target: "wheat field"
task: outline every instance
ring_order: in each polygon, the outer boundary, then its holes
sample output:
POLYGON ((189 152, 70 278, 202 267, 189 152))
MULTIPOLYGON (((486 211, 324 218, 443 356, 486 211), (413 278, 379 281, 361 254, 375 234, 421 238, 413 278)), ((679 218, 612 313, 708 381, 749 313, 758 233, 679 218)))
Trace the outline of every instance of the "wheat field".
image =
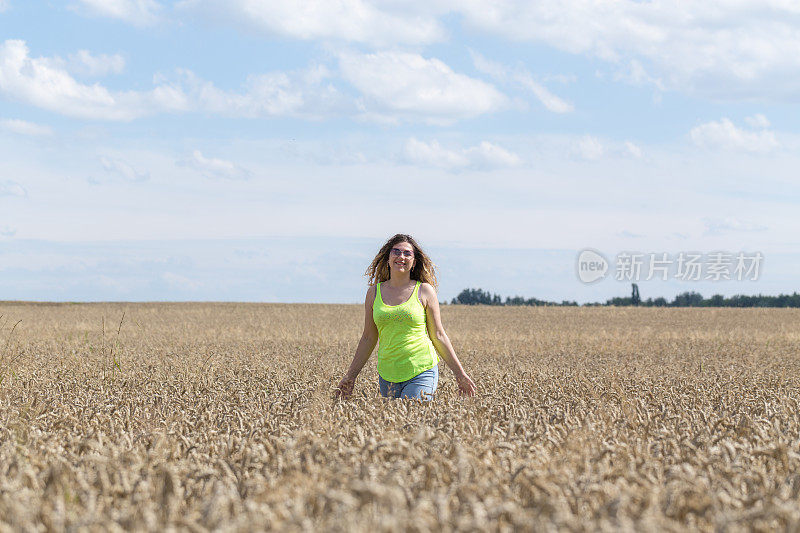
POLYGON ((357 381, 353 400, 333 401, 333 388, 351 361, 363 325, 363 306, 295 304, 0 304, 0 529, 7 531, 115 530, 240 531, 271 529, 290 531, 590 530, 705 531, 800 530, 800 311, 785 309, 537 308, 442 306, 443 321, 459 357, 479 388, 476 398, 459 398, 451 372, 441 363, 440 386, 432 403, 380 398, 373 356, 357 381))

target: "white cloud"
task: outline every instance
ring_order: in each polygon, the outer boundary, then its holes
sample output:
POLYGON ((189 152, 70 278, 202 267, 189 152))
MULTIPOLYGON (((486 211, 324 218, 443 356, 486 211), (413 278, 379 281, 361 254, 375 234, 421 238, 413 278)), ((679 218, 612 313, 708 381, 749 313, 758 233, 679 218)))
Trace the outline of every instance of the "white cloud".
POLYGON ((151 174, 147 171, 137 169, 125 160, 117 158, 101 157, 100 161, 105 171, 110 175, 116 177, 120 177, 124 180, 130 182, 140 182, 148 180, 151 174))
POLYGON ((591 55, 612 63, 631 65, 631 79, 661 83, 669 89, 698 93, 720 99, 746 99, 770 96, 796 100, 800 81, 794 74, 800 67, 800 34, 795 23, 800 12, 800 4, 790 0, 714 0, 678 3, 670 0, 596 2, 592 0, 579 0, 564 3, 558 0, 495 2, 491 0, 471 0, 452 7, 462 14, 468 26, 515 40, 541 42, 570 53, 591 55))
POLYGON ((761 119, 752 119, 757 121, 761 129, 755 130, 745 130, 734 125, 730 119, 724 118, 719 121, 711 121, 700 125, 692 129, 689 135, 694 144, 700 147, 712 149, 735 150, 742 150, 754 153, 764 153, 772 151, 781 146, 773 132, 765 129, 764 123, 768 124, 765 117, 761 116, 761 119))
POLYGON ((371 54, 341 53, 339 63, 342 76, 363 94, 365 115, 376 115, 391 118, 414 118, 433 123, 446 123, 458 119, 472 117, 498 110, 507 105, 507 98, 490 84, 455 72, 443 62, 435 58, 427 59, 417 54, 390 51, 371 54))
POLYGON ((78 4, 72 6, 79 11, 84 11, 93 15, 118 19, 139 26, 143 26, 150 25, 157 22, 162 6, 156 0, 77 0, 78 4))
POLYGON ((753 128, 757 128, 764 129, 770 126, 770 122, 764 115, 760 114, 756 114, 745 118, 745 122, 753 128))
POLYGON ((211 82, 201 79, 187 69, 178 69, 173 82, 162 76, 158 78, 159 88, 169 92, 174 98, 174 107, 183 111, 199 111, 216 114, 250 118, 276 116, 288 116, 316 118, 333 114, 352 113, 355 109, 353 104, 346 101, 344 97, 329 80, 330 73, 325 65, 313 65, 308 68, 287 72, 275 72, 248 76, 242 92, 226 91, 219 89, 211 82))
POLYGON ((16 182, 9 180, 0 181, 0 196, 8 196, 23 197, 27 196, 27 191, 23 186, 16 182))
POLYGON ((716 218, 703 218, 706 229, 706 234, 717 235, 734 232, 753 232, 764 231, 768 229, 766 226, 747 221, 744 221, 735 217, 727 217, 722 219, 716 218))
POLYGON ((98 84, 88 85, 78 82, 63 68, 56 65, 57 61, 50 58, 32 58, 24 41, 18 40, 6 40, 0 47, 0 93, 12 99, 69 116, 83 118, 114 120, 129 120, 149 113, 160 98, 159 93, 113 92, 98 84))
POLYGON ((306 0, 299 2, 272 0, 185 0, 179 4, 181 8, 204 13, 211 19, 217 20, 226 18, 269 33, 299 39, 339 40, 381 46, 396 44, 425 44, 444 40, 446 34, 439 22, 428 14, 414 13, 415 8, 402 3, 378 2, 363 0, 306 0))
POLYGON ((484 169, 503 167, 511 167, 520 165, 522 161, 518 155, 499 146, 483 140, 478 146, 467 148, 466 153, 472 162, 473 166, 484 169))
POLYGON ((630 141, 626 141, 624 144, 626 150, 627 150, 628 154, 636 158, 642 157, 642 151, 640 147, 636 144, 630 141))
POLYGON ((231 180, 242 179, 248 179, 250 176, 250 172, 242 167, 230 161, 214 158, 207 158, 198 150, 194 150, 191 157, 178 162, 179 165, 185 165, 198 171, 208 178, 215 179, 227 179, 231 180))
POLYGON ((120 54, 108 55, 104 54, 94 55, 86 50, 79 50, 78 52, 69 56, 69 62, 67 66, 71 72, 81 75, 85 75, 95 77, 101 77, 110 74, 118 74, 123 72, 125 67, 125 60, 120 54))
MULTIPOLYGON (((201 79, 188 70, 178 69, 174 78, 169 80, 164 76, 155 76, 156 87, 152 91, 142 92, 135 91, 113 92, 98 83, 82 84, 70 75, 63 61, 57 58, 31 57, 24 40, 6 40, 0 47, 0 93, 12 99, 72 117, 105 120, 128 120, 163 112, 201 112, 232 116, 253 117, 290 115, 312 117, 347 111, 347 106, 334 86, 326 81, 330 74, 324 66, 313 66, 307 69, 289 72, 279 72, 248 76, 242 93, 221 90, 212 83, 201 79)), ((119 62, 113 57, 87 55, 85 57, 96 71, 119 67, 119 62)))
POLYGON ((640 61, 632 58, 627 65, 620 68, 614 75, 614 79, 618 81, 622 80, 637 86, 651 85, 660 91, 666 91, 666 86, 662 80, 651 75, 645 68, 640 61))
MULTIPOLYGON (((125 121, 159 113, 178 113, 197 112, 248 118, 278 116, 317 118, 329 116, 356 116, 393 122, 400 120, 418 120, 438 124, 449 123, 461 118, 469 118, 501 109, 508 104, 508 99, 490 84, 455 72, 442 62, 415 54, 396 52, 382 52, 374 54, 341 54, 339 62, 342 77, 362 93, 362 98, 357 102, 347 98, 334 85, 330 71, 323 64, 288 72, 274 72, 248 76, 241 92, 223 90, 185 69, 177 69, 172 76, 158 75, 154 77, 155 88, 150 91, 112 91, 99 83, 87 84, 77 81, 69 72, 77 63, 69 64, 57 57, 31 57, 25 41, 8 40, 0 45, 0 94, 14 100, 76 118, 125 121)), ((79 52, 75 57, 85 71, 98 75, 125 68, 121 56, 94 56, 88 52, 79 52)))
POLYGON ((30 136, 49 136, 54 133, 50 127, 18 119, 2 119, 0 122, 0 128, 13 133, 30 136))
POLYGON ((0 237, 10 238, 16 235, 17 231, 16 228, 13 228, 9 226, 3 226, 1 227, 0 228, 0 237))
POLYGON ((442 146, 438 141, 434 140, 428 143, 411 137, 405 144, 403 152, 403 158, 405 162, 417 165, 435 167, 450 170, 457 170, 467 168, 473 168, 485 170, 496 168, 518 166, 521 162, 521 157, 501 147, 486 141, 482 141, 479 145, 464 149, 449 149, 442 146))
POLYGON ((592 136, 583 136, 576 144, 574 148, 578 156, 584 159, 591 160, 599 159, 605 153, 605 149, 602 143, 596 138, 592 136))
POLYGON ((422 45, 447 39, 443 18, 456 18, 469 30, 497 35, 504 39, 541 43, 565 52, 596 57, 613 65, 618 77, 636 84, 651 83, 660 89, 670 89, 723 100, 774 99, 797 100, 800 93, 800 79, 795 74, 800 68, 800 33, 796 30, 800 4, 793 0, 713 0, 677 3, 672 0, 618 0, 614 1, 576 0, 567 3, 557 0, 462 0, 429 0, 423 3, 392 0, 357 0, 292 2, 241 0, 186 0, 181 4, 205 12, 216 20, 233 18, 238 24, 258 27, 271 33, 305 39, 340 40, 382 47, 395 44, 422 45))
POLYGON ((574 106, 570 103, 553 94, 545 87, 533 79, 532 75, 526 70, 522 68, 511 70, 507 67, 499 63, 491 61, 476 52, 472 52, 473 60, 475 66, 478 70, 491 76, 501 83, 512 83, 521 87, 533 93, 536 97, 549 111, 557 113, 565 113, 574 111, 574 106))
POLYGON ((1 13, 5 11, 9 8, 10 4, 10 0, 0 0, 0 13, 1 13))
POLYGON ((430 166, 449 169, 466 167, 469 163, 469 159, 461 152, 447 149, 441 146, 438 141, 434 140, 428 143, 412 138, 406 142, 403 154, 406 161, 412 163, 426 166, 430 166))

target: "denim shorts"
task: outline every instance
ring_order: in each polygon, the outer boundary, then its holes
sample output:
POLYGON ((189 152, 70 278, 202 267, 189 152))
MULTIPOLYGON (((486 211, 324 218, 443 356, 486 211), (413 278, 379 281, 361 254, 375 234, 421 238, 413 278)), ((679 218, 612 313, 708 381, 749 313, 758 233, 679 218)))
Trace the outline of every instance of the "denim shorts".
POLYGON ((425 371, 406 381, 396 383, 387 381, 379 376, 379 387, 381 396, 385 397, 398 398, 420 399, 424 401, 429 401, 433 399, 433 396, 438 385, 438 364, 431 369, 425 371))

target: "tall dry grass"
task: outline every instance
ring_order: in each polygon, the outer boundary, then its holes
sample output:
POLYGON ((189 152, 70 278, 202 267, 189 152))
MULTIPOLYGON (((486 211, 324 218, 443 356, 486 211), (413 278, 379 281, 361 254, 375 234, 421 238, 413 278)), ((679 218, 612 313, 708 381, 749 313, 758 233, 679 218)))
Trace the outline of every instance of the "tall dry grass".
POLYGON ((352 357, 363 323, 363 306, 212 304, 2 304, 0 313, 0 530, 187 530, 322 529, 338 531, 519 529, 556 530, 798 530, 800 526, 800 371, 800 312, 793 310, 442 307, 443 320, 460 358, 480 389, 476 399, 460 399, 450 372, 443 367, 435 401, 429 404, 379 398, 374 360, 361 373, 352 402, 332 402, 331 393, 352 357))

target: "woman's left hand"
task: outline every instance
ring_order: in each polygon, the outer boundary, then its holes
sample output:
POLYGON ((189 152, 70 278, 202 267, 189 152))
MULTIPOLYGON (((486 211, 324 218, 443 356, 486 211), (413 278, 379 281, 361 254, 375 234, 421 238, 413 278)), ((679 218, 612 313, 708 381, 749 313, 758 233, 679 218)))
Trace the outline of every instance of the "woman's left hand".
POLYGON ((471 397, 475 396, 477 390, 475 384, 471 379, 466 373, 461 373, 463 374, 456 375, 456 379, 460 393, 465 396, 471 397))
POLYGON ((352 395, 355 383, 355 379, 347 376, 344 376, 335 390, 334 398, 339 399, 349 399, 352 395))

